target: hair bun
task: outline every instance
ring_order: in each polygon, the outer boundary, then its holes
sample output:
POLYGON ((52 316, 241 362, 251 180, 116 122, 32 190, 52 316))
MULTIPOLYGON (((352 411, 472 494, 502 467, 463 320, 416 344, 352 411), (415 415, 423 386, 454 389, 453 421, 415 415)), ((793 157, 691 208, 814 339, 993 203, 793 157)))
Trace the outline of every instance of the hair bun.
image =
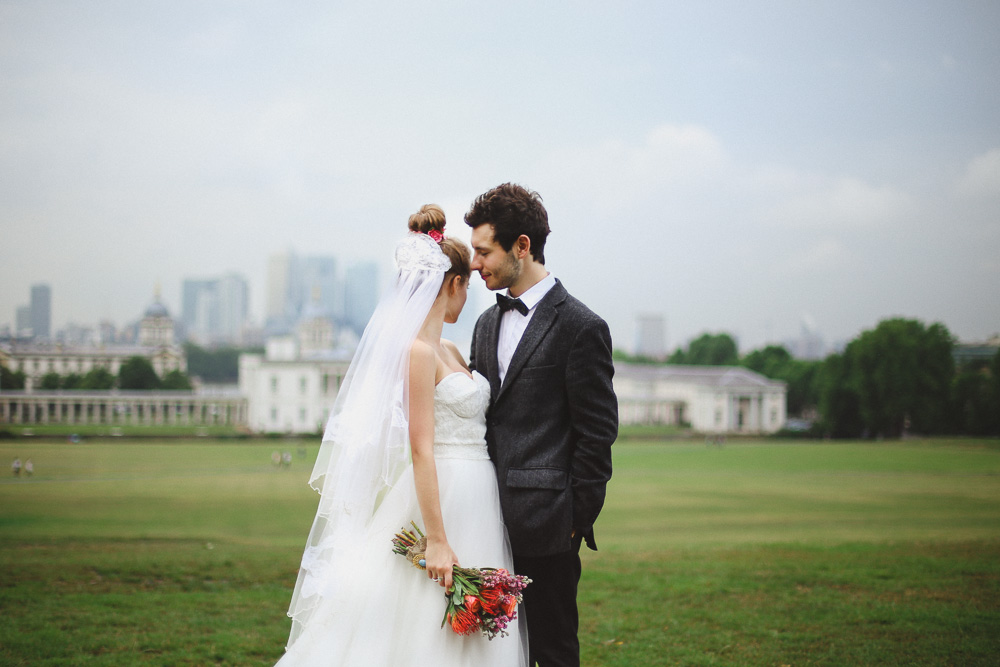
POLYGON ((446 221, 444 212, 441 207, 435 204, 426 204, 415 213, 409 217, 408 224, 409 230, 416 232, 427 233, 433 230, 440 232, 444 230, 446 221))

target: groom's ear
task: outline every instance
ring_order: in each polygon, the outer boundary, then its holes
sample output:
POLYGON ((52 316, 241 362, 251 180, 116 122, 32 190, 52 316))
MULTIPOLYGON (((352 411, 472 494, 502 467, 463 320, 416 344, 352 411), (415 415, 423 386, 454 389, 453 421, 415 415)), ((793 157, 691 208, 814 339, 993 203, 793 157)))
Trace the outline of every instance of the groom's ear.
POLYGON ((518 259, 524 259, 530 255, 531 245, 531 239, 526 235, 522 234, 515 240, 513 248, 518 259))

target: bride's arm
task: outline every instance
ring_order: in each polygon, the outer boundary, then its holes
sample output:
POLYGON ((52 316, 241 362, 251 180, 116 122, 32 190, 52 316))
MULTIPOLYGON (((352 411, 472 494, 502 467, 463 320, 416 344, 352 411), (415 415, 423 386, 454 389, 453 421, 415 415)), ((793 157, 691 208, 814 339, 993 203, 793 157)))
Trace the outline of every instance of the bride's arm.
POLYGON ((416 341, 411 349, 409 373, 409 431, 415 488, 427 539, 426 561, 427 573, 430 578, 440 578, 447 591, 452 586, 452 567, 459 562, 447 540, 440 506, 438 482, 433 452, 434 430, 434 395, 437 361, 433 349, 421 341, 416 341))

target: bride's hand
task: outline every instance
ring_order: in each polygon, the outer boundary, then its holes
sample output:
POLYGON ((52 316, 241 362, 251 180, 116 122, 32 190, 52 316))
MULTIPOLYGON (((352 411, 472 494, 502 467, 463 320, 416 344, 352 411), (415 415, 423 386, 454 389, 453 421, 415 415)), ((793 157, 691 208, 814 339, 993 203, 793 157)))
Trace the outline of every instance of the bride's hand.
POLYGON ((437 542, 429 539, 425 554, 426 570, 429 578, 440 583, 446 590, 450 590, 453 582, 453 567, 459 564, 457 557, 446 540, 437 542))

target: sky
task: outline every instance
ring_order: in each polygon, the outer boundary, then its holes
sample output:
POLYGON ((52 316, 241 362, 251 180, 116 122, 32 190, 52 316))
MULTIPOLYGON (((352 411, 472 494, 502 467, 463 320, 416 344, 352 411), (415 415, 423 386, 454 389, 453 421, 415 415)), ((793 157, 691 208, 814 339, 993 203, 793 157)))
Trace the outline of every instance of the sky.
MULTIPOLYGON (((617 348, 634 349, 636 316, 663 316, 670 350, 705 332, 729 332, 744 351, 798 336, 806 323, 833 344, 894 316, 944 323, 960 341, 982 341, 1000 330, 1000 4, 994 1, 545 2, 300 2, 252 0, 84 1, 0 0, 0 326, 11 324, 35 282, 52 286, 53 326, 138 320, 159 286, 165 306, 179 315, 182 280, 242 272, 250 282, 253 317, 263 320, 268 255, 290 249, 304 255, 336 255, 342 262, 376 261, 388 281, 393 249, 411 213, 429 201, 442 205, 449 218, 447 232, 468 240, 462 216, 477 195, 505 181, 520 183, 542 194, 552 227, 545 264, 573 293, 608 321, 617 348)), ((491 296, 474 275, 469 311, 487 307, 491 296)))

